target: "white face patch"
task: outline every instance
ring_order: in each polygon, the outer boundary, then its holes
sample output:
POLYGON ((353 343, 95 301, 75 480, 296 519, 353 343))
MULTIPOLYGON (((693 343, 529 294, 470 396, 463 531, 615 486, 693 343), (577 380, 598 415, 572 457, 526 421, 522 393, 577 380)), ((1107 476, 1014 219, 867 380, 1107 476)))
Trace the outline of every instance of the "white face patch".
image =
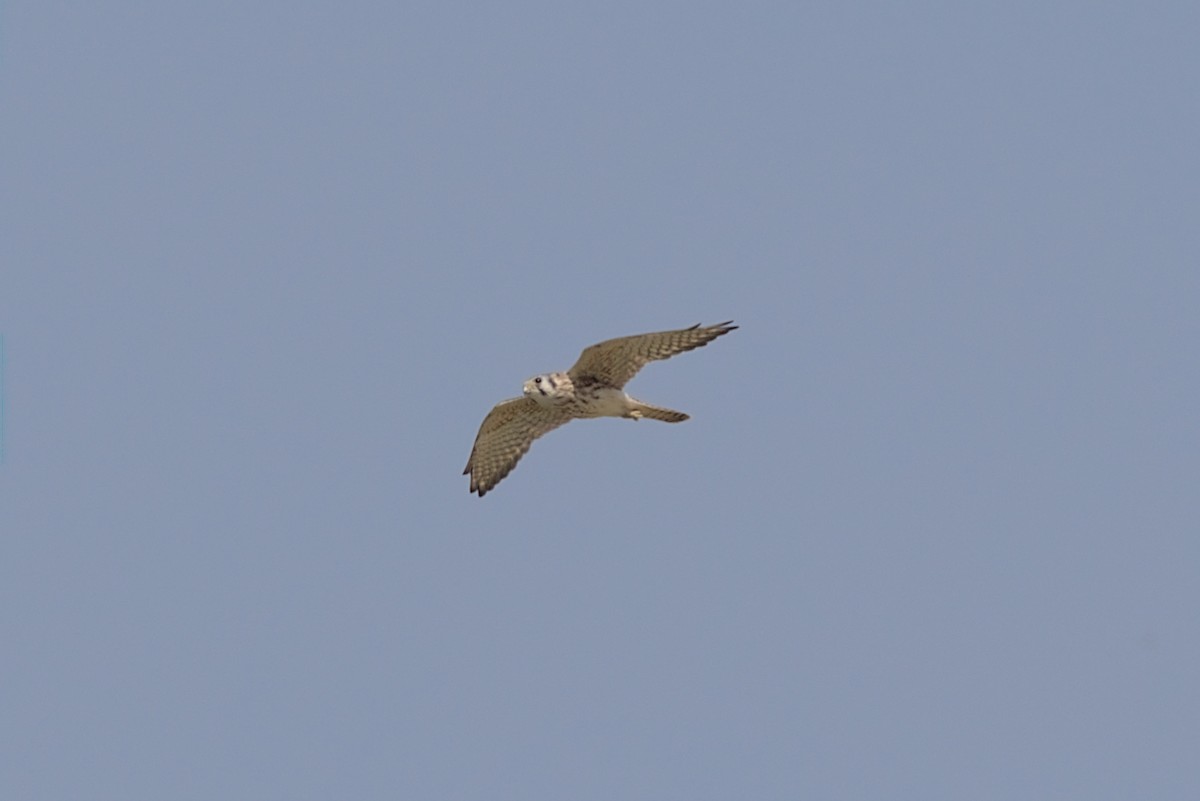
POLYGON ((543 406, 550 406, 555 404, 556 400, 556 394, 547 376, 536 376, 526 381, 523 388, 525 396, 531 398, 543 406))

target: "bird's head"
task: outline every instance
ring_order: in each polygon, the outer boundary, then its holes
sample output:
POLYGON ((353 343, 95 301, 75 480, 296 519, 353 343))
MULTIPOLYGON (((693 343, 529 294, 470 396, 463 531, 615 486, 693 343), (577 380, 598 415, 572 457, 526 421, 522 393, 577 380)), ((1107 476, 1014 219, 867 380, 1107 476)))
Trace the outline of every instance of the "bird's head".
POLYGON ((543 405, 554 405, 561 402, 569 397, 572 391, 570 379, 565 373, 550 373, 534 376, 526 381, 523 388, 525 396, 533 399, 543 405))

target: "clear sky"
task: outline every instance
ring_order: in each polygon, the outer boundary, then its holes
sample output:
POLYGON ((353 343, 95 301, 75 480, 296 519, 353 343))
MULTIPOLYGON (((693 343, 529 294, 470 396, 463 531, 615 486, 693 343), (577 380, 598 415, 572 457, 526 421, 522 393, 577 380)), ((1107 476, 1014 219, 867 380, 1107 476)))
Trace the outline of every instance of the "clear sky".
POLYGON ((1200 782, 1200 49, 1200 6, 1193 2, 818 3, 301 2, 7 3, 0 12, 0 333, 5 339, 5 450, 0 472, 0 798, 56 799, 573 799, 1193 799, 1200 782), (469 495, 462 470, 482 416, 534 373, 569 367, 584 346, 609 337, 732 319, 742 328, 705 348, 647 368, 629 387, 638 397, 692 414, 683 425, 607 420, 574 423, 540 440, 514 473, 483 500, 469 495))

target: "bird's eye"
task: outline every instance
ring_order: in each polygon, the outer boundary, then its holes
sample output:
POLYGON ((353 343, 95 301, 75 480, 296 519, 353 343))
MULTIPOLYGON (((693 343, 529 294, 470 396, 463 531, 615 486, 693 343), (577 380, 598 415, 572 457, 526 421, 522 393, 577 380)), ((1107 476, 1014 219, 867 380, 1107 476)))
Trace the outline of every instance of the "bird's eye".
POLYGON ((536 384, 540 384, 542 381, 542 377, 538 376, 540 377, 535 377, 535 379, 534 380, 536 384))

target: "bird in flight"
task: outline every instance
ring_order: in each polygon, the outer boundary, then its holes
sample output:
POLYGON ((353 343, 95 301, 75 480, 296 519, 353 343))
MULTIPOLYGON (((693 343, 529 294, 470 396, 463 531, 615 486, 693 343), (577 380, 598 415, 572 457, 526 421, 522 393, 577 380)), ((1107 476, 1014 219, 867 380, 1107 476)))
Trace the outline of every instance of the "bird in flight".
POLYGON ((623 387, 647 363, 698 348, 737 328, 730 321, 716 325, 636 335, 607 340, 584 349, 576 363, 567 372, 553 372, 535 376, 524 382, 524 396, 502 401, 484 418, 463 475, 470 475, 470 490, 482 497, 508 475, 537 438, 575 418, 620 417, 636 420, 644 418, 676 423, 689 419, 687 414, 641 402, 624 392, 623 387))

